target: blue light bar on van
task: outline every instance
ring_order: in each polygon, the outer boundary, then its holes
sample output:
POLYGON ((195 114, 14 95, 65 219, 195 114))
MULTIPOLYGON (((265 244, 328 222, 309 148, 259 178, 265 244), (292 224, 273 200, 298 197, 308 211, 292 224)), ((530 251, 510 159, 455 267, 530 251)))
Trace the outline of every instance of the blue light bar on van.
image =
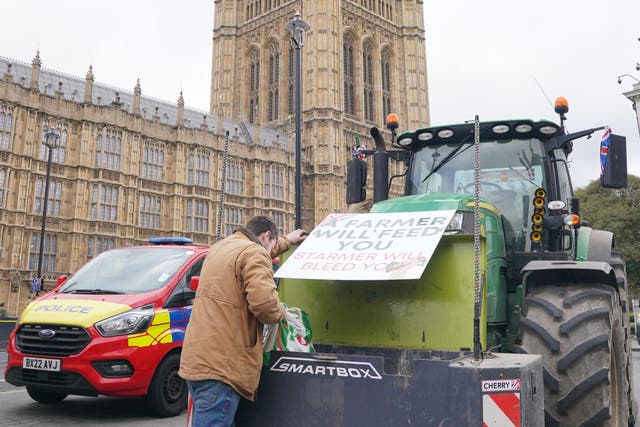
POLYGON ((148 241, 149 244, 164 245, 193 245, 193 240, 188 238, 182 237, 157 237, 155 238, 150 238, 148 241))

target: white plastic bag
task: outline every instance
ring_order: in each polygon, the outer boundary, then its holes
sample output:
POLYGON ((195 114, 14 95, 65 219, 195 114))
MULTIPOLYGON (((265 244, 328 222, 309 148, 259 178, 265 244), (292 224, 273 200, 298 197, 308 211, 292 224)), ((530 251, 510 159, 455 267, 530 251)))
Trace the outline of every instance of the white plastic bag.
POLYGON ((285 317, 280 323, 271 325, 265 325, 264 342, 264 352, 267 353, 272 350, 302 352, 313 352, 312 337, 312 333, 311 326, 306 313, 301 309, 297 307, 285 307, 285 317))

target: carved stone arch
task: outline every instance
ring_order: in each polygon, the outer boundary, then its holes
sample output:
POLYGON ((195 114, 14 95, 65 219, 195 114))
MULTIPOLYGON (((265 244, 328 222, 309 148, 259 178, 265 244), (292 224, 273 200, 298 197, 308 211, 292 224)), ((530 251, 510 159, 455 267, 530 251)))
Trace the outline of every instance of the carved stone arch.
POLYGON ((398 107, 395 101, 398 91, 397 74, 395 71, 396 65, 396 56, 391 45, 387 43, 385 43, 380 46, 380 82, 379 86, 380 90, 381 110, 382 118, 385 119, 388 114, 396 111, 398 107))
POLYGON ((343 49, 342 56, 342 74, 344 82, 343 91, 343 109, 345 114, 357 117, 362 117, 362 62, 361 39, 358 33, 351 27, 345 27, 343 31, 343 41, 342 45, 343 49))
POLYGON ((259 44, 255 43, 250 43, 247 48, 246 51, 246 57, 247 61, 252 55, 254 55, 256 52, 259 56, 262 50, 262 49, 259 44))
POLYGON ((261 83, 260 79, 262 62, 260 46, 255 43, 249 45, 245 59, 246 63, 245 72, 243 77, 247 83, 245 87, 247 92, 245 97, 248 101, 247 108, 245 112, 248 123, 259 123, 260 105, 260 93, 261 83))
POLYGON ((380 55, 386 54, 391 56, 395 56, 394 51, 392 45, 386 42, 382 42, 384 43, 381 43, 378 49, 380 53, 380 55))
POLYGON ((343 40, 347 38, 347 37, 351 37, 355 44, 359 46, 361 43, 361 38, 356 28, 355 28, 351 26, 345 26, 343 29, 343 40))
POLYGON ((260 118, 266 120, 266 122, 272 122, 277 121, 280 117, 281 102, 280 100, 282 91, 280 87, 282 80, 282 51, 280 41, 276 36, 271 36, 265 41, 264 46, 263 61, 264 65, 262 73, 263 102, 262 103, 265 107, 265 111, 260 114, 260 118))
MULTIPOLYGON (((362 47, 361 47, 363 54, 366 47, 369 47, 372 55, 373 60, 377 65, 381 58, 381 54, 380 47, 377 41, 372 35, 367 35, 362 38, 362 47)), ((377 71, 374 71, 374 77, 378 74, 377 71)), ((376 66, 374 63, 374 70, 376 66)))
POLYGON ((361 41, 363 48, 365 45, 369 45, 374 52, 374 53, 377 57, 377 54, 379 50, 379 46, 374 36, 367 34, 367 35, 363 36, 361 41))
POLYGON ((379 84, 378 69, 379 71, 376 46, 372 37, 368 36, 363 38, 362 47, 362 81, 363 117, 365 121, 372 123, 376 122, 379 116, 378 108, 379 102, 378 88, 379 84))
POLYGON ((280 109, 280 119, 290 119, 295 114, 294 110, 295 86, 295 50, 292 41, 292 36, 290 32, 284 32, 281 38, 281 62, 280 60, 281 71, 280 75, 281 79, 280 92, 281 96, 280 109))
POLYGON ((281 42, 280 38, 276 35, 272 35, 267 37, 263 44, 263 48, 265 51, 273 45, 275 44, 280 50, 281 42))

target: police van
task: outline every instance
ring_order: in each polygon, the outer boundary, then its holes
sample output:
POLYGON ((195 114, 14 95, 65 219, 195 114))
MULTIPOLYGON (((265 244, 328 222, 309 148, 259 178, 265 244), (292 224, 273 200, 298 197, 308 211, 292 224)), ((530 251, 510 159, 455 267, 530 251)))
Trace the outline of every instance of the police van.
POLYGON ((8 361, 5 373, 6 381, 17 386, 25 386, 29 395, 40 403, 58 403, 70 395, 96 396, 101 395, 124 397, 145 396, 150 409, 156 416, 165 417, 177 415, 186 407, 187 391, 185 383, 178 375, 180 355, 185 329, 188 322, 202 264, 209 248, 195 245, 189 238, 157 238, 150 240, 148 245, 119 248, 106 251, 90 261, 70 277, 60 276, 57 287, 28 305, 16 323, 7 347, 8 361))

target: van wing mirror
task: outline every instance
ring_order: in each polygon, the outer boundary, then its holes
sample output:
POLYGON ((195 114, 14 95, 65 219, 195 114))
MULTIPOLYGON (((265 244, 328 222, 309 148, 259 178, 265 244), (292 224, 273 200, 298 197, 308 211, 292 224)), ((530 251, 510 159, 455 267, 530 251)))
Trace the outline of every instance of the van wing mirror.
POLYGON ((626 146, 626 139, 624 136, 611 134, 608 146, 601 142, 600 153, 602 171, 600 179, 602 187, 607 188, 625 188, 627 185, 627 169, 626 146))
POLYGON ((197 291, 199 284, 199 276, 192 276, 190 280, 189 286, 192 291, 197 291))
POLYGON ((196 292, 191 290, 184 290, 184 291, 174 294, 170 297, 168 301, 164 304, 164 308, 183 307, 186 305, 190 305, 194 302, 192 301, 195 296, 196 292))
POLYGON ((366 199, 367 166, 366 162, 355 157, 348 161, 347 168, 347 204, 359 203, 366 199))

